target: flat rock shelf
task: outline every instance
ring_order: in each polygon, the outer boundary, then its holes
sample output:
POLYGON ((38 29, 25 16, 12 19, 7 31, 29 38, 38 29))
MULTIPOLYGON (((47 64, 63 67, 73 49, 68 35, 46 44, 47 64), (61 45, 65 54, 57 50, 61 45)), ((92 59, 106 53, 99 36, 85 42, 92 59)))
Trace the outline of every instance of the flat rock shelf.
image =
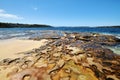
MULTIPOLYGON (((104 46, 112 46, 119 45, 120 43, 120 39, 117 38, 113 36, 100 34, 96 33, 64 33, 64 35, 60 37, 51 38, 47 38, 47 43, 39 48, 29 51, 21 53, 21 54, 25 55, 23 57, 12 59, 9 58, 1 60, 0 63, 0 80, 120 80, 120 55, 119 55, 115 53, 111 50, 104 46)), ((41 40, 41 38, 34 37, 36 38, 31 38, 29 39, 37 40, 41 40)))

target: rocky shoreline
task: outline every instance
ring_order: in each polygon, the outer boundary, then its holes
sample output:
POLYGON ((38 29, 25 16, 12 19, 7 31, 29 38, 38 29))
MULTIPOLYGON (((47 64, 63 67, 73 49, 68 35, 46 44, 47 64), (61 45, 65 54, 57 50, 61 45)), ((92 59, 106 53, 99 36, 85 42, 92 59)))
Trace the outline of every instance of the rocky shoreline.
MULTIPOLYGON (((65 33, 63 34, 65 35, 56 37, 48 36, 44 36, 44 39, 48 39, 47 44, 37 49, 32 50, 28 52, 20 53, 25 55, 22 57, 14 59, 5 59, 1 61, 0 62, 0 79, 3 80, 120 80, 120 55, 114 53, 114 52, 104 46, 112 46, 120 44, 120 39, 110 35, 106 35, 95 33, 65 33)), ((37 40, 41 40, 41 38, 37 37, 35 38, 31 38, 29 39, 37 40)))

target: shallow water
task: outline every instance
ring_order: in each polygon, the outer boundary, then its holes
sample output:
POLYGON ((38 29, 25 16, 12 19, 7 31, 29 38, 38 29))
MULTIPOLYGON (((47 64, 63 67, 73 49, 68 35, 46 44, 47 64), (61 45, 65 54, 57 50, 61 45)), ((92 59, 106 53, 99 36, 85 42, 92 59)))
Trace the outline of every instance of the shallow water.
POLYGON ((107 45, 107 49, 108 48, 114 52, 115 53, 120 55, 120 45, 118 45, 116 46, 108 47, 107 45))
MULTIPOLYGON (((50 27, 46 28, 0 28, 0 40, 15 38, 23 39, 27 39, 33 37, 31 38, 36 37, 43 37, 44 35, 48 35, 48 36, 52 34, 52 33, 56 33, 57 35, 62 36, 64 31, 71 32, 83 32, 87 33, 85 32, 94 33, 99 33, 109 35, 113 35, 119 38, 120 38, 120 28, 103 28, 87 27, 58 27, 50 28, 52 27, 48 28, 50 27)), ((114 51, 114 53, 120 54, 120 46, 116 46, 112 47, 107 47, 110 49, 113 51, 114 51)))
POLYGON ((0 39, 5 39, 14 38, 18 38, 27 37, 36 36, 46 33, 44 32, 49 33, 50 33, 51 30, 56 31, 56 33, 61 35, 61 31, 77 32, 84 32, 97 33, 101 33, 110 35, 114 35, 118 37, 119 39, 120 37, 120 28, 100 28, 86 27, 58 27, 50 28, 52 27, 48 28, 0 28, 0 39), (49 31, 46 31, 47 30, 49 31))

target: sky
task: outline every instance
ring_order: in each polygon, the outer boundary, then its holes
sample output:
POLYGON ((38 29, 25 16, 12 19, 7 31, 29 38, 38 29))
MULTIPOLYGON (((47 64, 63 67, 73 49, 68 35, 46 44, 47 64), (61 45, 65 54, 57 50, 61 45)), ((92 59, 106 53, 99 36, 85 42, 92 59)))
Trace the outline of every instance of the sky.
POLYGON ((46 24, 54 26, 107 26, 116 25, 120 25, 120 0, 0 0, 0 22, 6 22, 17 23, 41 24, 46 24))

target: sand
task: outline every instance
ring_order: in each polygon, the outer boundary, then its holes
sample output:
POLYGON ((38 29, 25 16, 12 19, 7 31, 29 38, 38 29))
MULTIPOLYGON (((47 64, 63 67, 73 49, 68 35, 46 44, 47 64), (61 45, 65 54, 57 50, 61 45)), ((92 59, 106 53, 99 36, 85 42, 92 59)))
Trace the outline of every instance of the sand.
POLYGON ((44 45, 47 40, 44 39, 40 41, 26 40, 11 39, 7 39, 9 40, 0 40, 0 60, 7 58, 15 58, 19 56, 20 58, 20 55, 15 55, 18 53, 19 53, 31 50, 35 48, 39 48, 40 46, 44 45))

